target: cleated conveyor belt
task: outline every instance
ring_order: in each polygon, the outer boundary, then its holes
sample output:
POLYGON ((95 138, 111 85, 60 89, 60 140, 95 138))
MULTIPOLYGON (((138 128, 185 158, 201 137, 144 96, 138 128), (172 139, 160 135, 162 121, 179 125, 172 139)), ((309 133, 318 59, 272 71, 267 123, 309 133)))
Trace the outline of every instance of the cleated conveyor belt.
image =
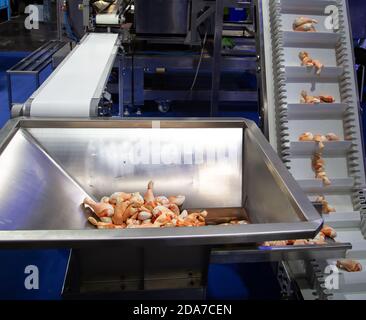
MULTIPOLYGON (((312 0, 308 1, 290 0, 264 0, 259 2, 262 19, 262 68, 265 72, 262 88, 264 95, 264 107, 267 113, 266 133, 271 143, 283 160, 292 174, 313 202, 318 195, 324 195, 331 206, 335 208, 337 212, 323 215, 325 223, 335 228, 337 232, 336 242, 352 242, 352 249, 347 252, 346 258, 358 260, 363 266, 363 272, 351 273, 340 271, 339 282, 339 289, 326 289, 325 282, 327 274, 324 273, 327 266, 336 264, 337 259, 317 261, 304 262, 307 278, 307 286, 299 279, 299 286, 304 298, 331 299, 366 299, 366 211, 364 191, 365 182, 364 156, 359 115, 359 104, 355 79, 354 64, 348 5, 346 0, 312 0), (317 148, 316 142, 298 142, 299 136, 305 132, 324 135, 331 132, 338 135, 342 141, 325 143, 323 155, 326 171, 331 182, 331 186, 324 186, 322 180, 315 179, 311 163, 311 158, 317 148), (336 103, 308 105, 299 103, 301 90, 307 90, 310 95, 333 95, 336 103), (307 17, 319 20, 315 27, 318 32, 296 32, 292 30, 292 24, 297 17, 307 17), (320 76, 314 70, 302 66, 298 56, 301 51, 307 51, 312 58, 320 60, 325 66, 320 76), (331 10, 339 24, 330 29, 327 26, 331 10)), ((292 263, 289 267, 296 270, 296 265, 292 263)), ((293 274, 299 273, 295 270, 293 274)))

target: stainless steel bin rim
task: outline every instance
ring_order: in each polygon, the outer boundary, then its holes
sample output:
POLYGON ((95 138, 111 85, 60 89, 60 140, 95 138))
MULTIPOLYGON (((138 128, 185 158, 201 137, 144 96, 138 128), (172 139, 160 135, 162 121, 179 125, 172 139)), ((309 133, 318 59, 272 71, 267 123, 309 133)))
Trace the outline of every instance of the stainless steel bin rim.
POLYGON ((303 238, 317 230, 322 221, 317 222, 293 223, 290 227, 287 223, 263 224, 255 224, 235 226, 210 226, 194 228, 135 229, 97 230, 28 230, 0 231, 0 246, 23 244, 46 246, 63 245, 79 246, 90 245, 105 245, 106 242, 111 243, 121 241, 138 246, 142 245, 147 246, 161 244, 178 246, 182 245, 211 245, 234 244, 254 243, 263 241, 293 239, 298 237, 303 238))
MULTIPOLYGON (((72 227, 65 229, 56 228, 50 229, 34 228, 30 230, 18 228, 14 230, 2 230, 0 211, 0 246, 28 245, 33 246, 75 246, 104 245, 108 243, 119 245, 127 243, 144 246, 154 245, 158 243, 166 245, 215 245, 252 243, 275 240, 311 238, 319 231, 323 223, 322 219, 290 174, 262 134, 254 122, 244 119, 215 118, 163 119, 132 119, 126 120, 104 119, 51 119, 29 118, 18 118, 9 121, 0 132, 0 160, 3 153, 18 131, 36 128, 152 128, 158 121, 160 128, 241 128, 247 130, 263 160, 282 193, 288 197, 289 202, 295 209, 298 221, 267 223, 256 223, 245 225, 223 226, 208 226, 196 228, 182 228, 103 230, 90 229, 86 222, 86 229, 72 227)), ((46 157, 53 161, 46 152, 46 157)), ((73 187, 77 188, 77 182, 73 187)))

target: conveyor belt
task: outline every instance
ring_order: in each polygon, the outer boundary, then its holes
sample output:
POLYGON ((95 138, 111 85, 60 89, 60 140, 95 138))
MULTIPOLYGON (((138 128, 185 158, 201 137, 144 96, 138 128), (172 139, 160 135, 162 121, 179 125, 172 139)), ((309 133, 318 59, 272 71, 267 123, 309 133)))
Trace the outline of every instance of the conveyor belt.
POLYGON ((336 209, 336 213, 323 215, 325 223, 335 228, 338 234, 335 241, 352 243, 353 248, 347 252, 347 258, 359 260, 363 267, 363 271, 358 273, 340 272, 339 290, 328 290, 324 285, 326 275, 323 271, 327 265, 335 265, 337 260, 311 261, 308 273, 310 286, 306 287, 302 281, 300 287, 304 297, 309 297, 309 293, 315 290, 319 299, 366 299, 366 218, 364 190, 365 186, 365 175, 363 150, 359 120, 359 104, 356 90, 350 25, 346 0, 312 0, 308 1, 288 0, 262 0, 261 5, 263 20, 263 28, 266 81, 265 85, 268 119, 268 134, 271 144, 278 152, 295 178, 312 201, 319 195, 325 195, 330 205, 336 209), (317 147, 315 143, 298 141, 299 136, 305 132, 312 132, 318 134, 336 133, 342 141, 325 143, 323 156, 325 160, 326 172, 332 183, 328 186, 324 186, 321 180, 314 179, 311 163, 311 158, 317 147), (335 103, 331 104, 307 105, 299 104, 301 90, 306 90, 312 95, 331 95, 335 97, 335 103), (300 65, 300 61, 298 55, 300 51, 307 51, 314 59, 318 59, 326 66, 320 76, 300 65), (292 24, 295 19, 302 16, 309 17, 320 21, 316 26, 317 33, 292 32, 292 24), (330 5, 337 7, 339 14, 339 29, 329 30, 324 26, 327 16, 325 8, 330 5))
POLYGON ((93 33, 85 36, 81 41, 44 83, 31 97, 26 105, 26 112, 33 117, 88 117, 97 115, 98 104, 101 97, 110 73, 117 52, 118 46, 117 42, 118 34, 104 33, 93 33))

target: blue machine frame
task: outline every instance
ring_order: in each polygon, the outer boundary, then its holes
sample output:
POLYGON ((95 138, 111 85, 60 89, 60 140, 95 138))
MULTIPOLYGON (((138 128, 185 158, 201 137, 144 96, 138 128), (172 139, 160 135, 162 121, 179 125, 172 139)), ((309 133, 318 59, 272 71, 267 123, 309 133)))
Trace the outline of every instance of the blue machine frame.
POLYGON ((0 0, 0 11, 2 10, 6 10, 7 12, 7 21, 10 20, 11 15, 10 0, 0 0))
MULTIPOLYGON (((48 66, 52 63, 52 59, 54 54, 58 51, 65 46, 65 42, 57 41, 58 40, 53 40, 48 42, 26 57, 19 62, 11 68, 6 71, 7 77, 9 108, 11 111, 13 101, 12 75, 28 75, 33 76, 36 82, 36 88, 38 89, 41 83, 40 77, 40 73, 48 66)), ((18 101, 18 103, 22 103, 25 101, 18 101)))

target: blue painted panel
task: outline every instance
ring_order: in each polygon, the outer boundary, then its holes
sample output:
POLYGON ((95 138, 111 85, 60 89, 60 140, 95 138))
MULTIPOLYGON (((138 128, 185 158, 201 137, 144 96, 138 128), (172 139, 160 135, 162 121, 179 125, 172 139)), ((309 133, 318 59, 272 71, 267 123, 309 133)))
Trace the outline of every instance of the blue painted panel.
POLYGON ((364 38, 366 37, 366 33, 365 12, 365 1, 363 0, 348 0, 350 12, 353 37, 356 38, 364 38))
POLYGON ((9 5, 9 1, 7 0, 0 0, 0 8, 8 7, 9 5))
POLYGON ((10 4, 10 0, 0 0, 0 10, 5 11, 6 11, 6 14, 7 20, 10 20, 11 13, 10 4))
POLYGON ((65 249, 60 249, 56 250, 0 250, 0 300, 33 300, 44 299, 55 300, 60 299, 69 257, 69 250, 65 249))
POLYGON ((8 120, 10 116, 8 105, 8 92, 7 87, 6 70, 10 68, 10 67, 14 65, 29 54, 29 52, 0 52, 0 130, 8 120))
POLYGON ((244 21, 247 19, 247 13, 245 9, 243 8, 230 8, 229 11, 229 21, 233 22, 237 22, 244 21))
POLYGON ((275 300, 280 299, 280 288, 270 263, 249 263, 247 264, 227 264, 221 265, 213 264, 209 265, 207 292, 207 298, 217 300, 228 299, 253 300, 266 299, 275 300))
MULTIPOLYGON (((7 85, 6 70, 10 68, 16 64, 20 60, 26 57, 30 52, 0 52, 0 128, 7 122, 10 116, 8 108, 8 90, 7 85)), ((30 75, 22 74, 17 75, 12 75, 11 79, 12 83, 12 97, 13 103, 24 103, 37 88, 36 84, 36 80, 34 76, 30 75)), ((53 72, 51 64, 40 73, 40 84, 42 84, 47 77, 53 72)))

